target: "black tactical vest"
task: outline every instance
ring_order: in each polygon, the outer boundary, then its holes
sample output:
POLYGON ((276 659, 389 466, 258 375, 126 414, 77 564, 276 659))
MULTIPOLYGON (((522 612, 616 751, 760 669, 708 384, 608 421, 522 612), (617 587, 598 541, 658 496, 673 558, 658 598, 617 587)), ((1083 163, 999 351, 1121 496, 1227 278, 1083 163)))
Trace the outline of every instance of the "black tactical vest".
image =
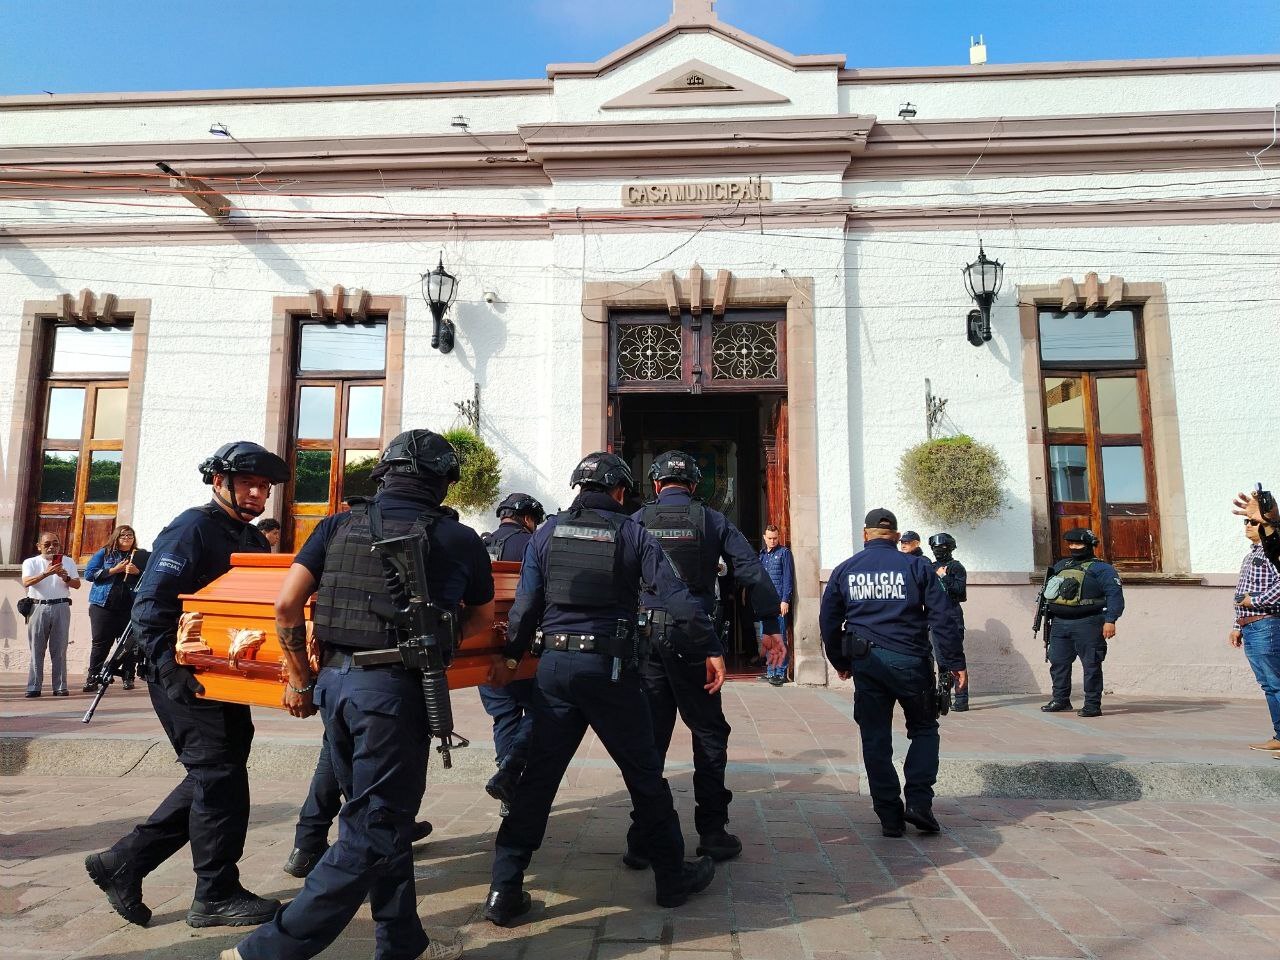
POLYGON ((523 526, 512 524, 501 524, 499 528, 491 533, 486 533, 481 538, 492 561, 500 561, 507 540, 519 533, 526 532, 523 526))
MULTIPOLYGON (((379 649, 395 646, 396 639, 384 622, 369 610, 369 598, 374 595, 391 600, 385 581, 383 562, 373 548, 374 539, 367 503, 353 500, 351 508, 352 519, 340 527, 328 544, 313 616, 317 640, 344 648, 379 649)), ((444 512, 427 509, 412 521, 382 519, 381 539, 415 533, 424 536, 444 512)))
POLYGON ((1105 596, 1098 584, 1086 576, 1087 570, 1099 561, 1095 558, 1082 561, 1068 559, 1055 567, 1045 587, 1044 597, 1054 615, 1069 618, 1073 615, 1079 617, 1100 612, 1105 606, 1105 596))
POLYGON ((706 593, 713 590, 718 558, 709 558, 704 548, 705 512, 703 505, 697 502, 683 503, 664 503, 659 501, 646 504, 643 509, 643 524, 648 532, 657 539, 681 578, 694 593, 706 593))
POLYGON ((548 556, 546 598, 550 604, 590 607, 613 607, 621 602, 618 581, 619 544, 624 516, 580 508, 559 513, 552 533, 548 556))

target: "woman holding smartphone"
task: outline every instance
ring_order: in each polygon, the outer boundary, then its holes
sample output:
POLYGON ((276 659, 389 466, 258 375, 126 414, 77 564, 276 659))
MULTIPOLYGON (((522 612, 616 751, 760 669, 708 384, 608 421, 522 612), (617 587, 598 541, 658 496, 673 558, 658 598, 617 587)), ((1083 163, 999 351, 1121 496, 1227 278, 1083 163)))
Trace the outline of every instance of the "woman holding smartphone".
MULTIPOLYGON (((113 644, 128 625, 136 587, 150 554, 137 546, 136 532, 128 524, 116 527, 107 543, 92 556, 85 571, 85 578, 93 584, 89 598, 89 612, 92 642, 90 662, 83 692, 91 692, 97 688, 93 679, 109 654, 113 644)), ((133 689, 134 677, 131 673, 123 677, 125 690, 133 689)))

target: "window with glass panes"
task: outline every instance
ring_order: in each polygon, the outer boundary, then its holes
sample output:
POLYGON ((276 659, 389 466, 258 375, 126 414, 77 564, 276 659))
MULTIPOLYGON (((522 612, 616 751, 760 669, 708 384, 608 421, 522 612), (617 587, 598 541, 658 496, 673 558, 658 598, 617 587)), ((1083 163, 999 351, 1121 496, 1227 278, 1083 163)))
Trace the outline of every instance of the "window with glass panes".
POLYGON ((372 318, 367 322, 342 323, 298 320, 294 338, 293 399, 291 426, 293 475, 286 499, 286 548, 297 551, 321 519, 343 508, 346 497, 372 495, 376 490, 370 475, 380 456, 386 364, 386 318, 372 318))
POLYGON ((1160 570, 1160 542, 1149 401, 1141 315, 1134 309, 1069 313, 1039 310, 1039 342, 1046 435, 1045 440, 1053 532, 1058 557, 1065 551, 1061 537, 1072 528, 1089 527, 1101 538, 1098 553, 1121 568, 1149 571, 1160 570))
POLYGON ((58 324, 52 327, 51 345, 43 372, 43 427, 39 444, 34 510, 38 532, 57 533, 67 553, 81 562, 105 543, 117 520, 132 345, 132 329, 129 325, 89 326, 58 324))

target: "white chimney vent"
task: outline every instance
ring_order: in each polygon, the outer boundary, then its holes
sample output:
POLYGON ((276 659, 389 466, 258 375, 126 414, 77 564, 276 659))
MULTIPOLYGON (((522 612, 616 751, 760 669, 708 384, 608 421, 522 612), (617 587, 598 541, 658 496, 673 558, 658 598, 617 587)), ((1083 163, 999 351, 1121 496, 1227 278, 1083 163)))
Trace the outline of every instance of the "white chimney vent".
POLYGON ((979 35, 976 42, 971 35, 970 40, 969 57, 971 65, 982 65, 987 63, 987 50, 983 36, 979 35))

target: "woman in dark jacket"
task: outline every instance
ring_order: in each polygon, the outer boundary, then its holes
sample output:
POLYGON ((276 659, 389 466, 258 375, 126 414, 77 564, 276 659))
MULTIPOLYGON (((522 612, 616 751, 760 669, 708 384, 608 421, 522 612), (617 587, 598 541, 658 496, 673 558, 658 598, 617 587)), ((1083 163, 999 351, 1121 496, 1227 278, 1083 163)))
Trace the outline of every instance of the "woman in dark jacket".
MULTIPOLYGON (((135 530, 127 525, 119 525, 112 533, 106 545, 92 555, 85 572, 85 579, 92 583, 88 604, 92 642, 90 662, 83 692, 91 692, 96 689, 92 680, 109 654, 112 646, 128 624, 136 588, 149 556, 149 552, 138 548, 135 530)), ((124 677, 124 690, 133 689, 132 673, 124 677)))

